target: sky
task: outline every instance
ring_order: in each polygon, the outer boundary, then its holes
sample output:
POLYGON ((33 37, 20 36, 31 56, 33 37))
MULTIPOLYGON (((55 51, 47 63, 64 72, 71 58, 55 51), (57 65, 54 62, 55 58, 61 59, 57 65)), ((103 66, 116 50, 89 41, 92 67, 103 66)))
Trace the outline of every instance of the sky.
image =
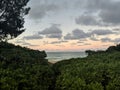
POLYGON ((26 29, 26 31, 16 38, 10 41, 11 42, 15 44, 34 49, 49 51, 82 51, 90 49, 95 50, 103 50, 109 47, 109 46, 118 44, 120 41, 120 0, 31 0, 28 4, 28 6, 32 8, 31 9, 28 15, 23 18, 25 18, 25 22, 24 26, 26 29))

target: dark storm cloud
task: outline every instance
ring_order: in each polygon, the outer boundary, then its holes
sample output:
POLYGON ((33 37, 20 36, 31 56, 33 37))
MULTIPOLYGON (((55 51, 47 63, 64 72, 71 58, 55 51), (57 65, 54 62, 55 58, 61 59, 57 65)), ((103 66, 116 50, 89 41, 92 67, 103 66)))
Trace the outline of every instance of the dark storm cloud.
POLYGON ((65 40, 72 40, 85 38, 89 37, 89 34, 86 33, 82 30, 76 29, 71 32, 73 33, 69 33, 65 36, 64 37, 65 40))
POLYGON ((54 25, 50 26, 52 27, 47 28, 42 31, 39 32, 40 35, 44 35, 48 38, 56 38, 60 39, 62 36, 62 31, 58 26, 54 25))
POLYGON ((23 39, 30 40, 39 39, 43 39, 43 37, 37 34, 33 34, 35 35, 27 36, 23 37, 23 39))

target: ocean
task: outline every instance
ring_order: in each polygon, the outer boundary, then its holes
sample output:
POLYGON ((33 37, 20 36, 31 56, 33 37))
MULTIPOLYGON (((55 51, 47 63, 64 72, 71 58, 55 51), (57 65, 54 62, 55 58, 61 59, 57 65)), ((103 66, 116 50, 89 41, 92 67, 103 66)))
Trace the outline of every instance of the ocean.
POLYGON ((47 52, 47 58, 45 58, 49 60, 47 61, 53 62, 51 61, 55 61, 55 62, 67 59, 74 58, 79 58, 86 57, 88 55, 84 52, 47 52))

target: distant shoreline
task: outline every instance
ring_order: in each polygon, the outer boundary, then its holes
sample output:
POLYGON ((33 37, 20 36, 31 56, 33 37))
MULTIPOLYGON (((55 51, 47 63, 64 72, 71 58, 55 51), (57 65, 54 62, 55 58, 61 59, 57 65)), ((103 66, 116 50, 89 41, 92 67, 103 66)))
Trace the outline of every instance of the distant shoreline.
POLYGON ((63 61, 61 60, 48 60, 49 63, 54 64, 60 61, 63 61))
POLYGON ((47 61, 53 64, 63 60, 67 60, 73 58, 79 58, 86 57, 88 55, 84 52, 47 52, 47 57, 45 58, 49 60, 47 61))

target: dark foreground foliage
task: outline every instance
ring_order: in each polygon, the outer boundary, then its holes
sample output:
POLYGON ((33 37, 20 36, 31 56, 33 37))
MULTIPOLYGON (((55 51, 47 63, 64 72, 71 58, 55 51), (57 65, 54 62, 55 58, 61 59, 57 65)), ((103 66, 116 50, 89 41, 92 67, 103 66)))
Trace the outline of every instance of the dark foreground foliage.
POLYGON ((80 58, 65 60, 52 65, 47 62, 47 60, 45 60, 46 54, 44 51, 38 51, 25 48, 2 42, 1 44, 0 42, 0 90, 120 90, 120 50, 119 45, 113 47, 109 47, 106 51, 92 51, 92 53, 88 51, 88 56, 85 58, 80 58))
POLYGON ((0 90, 46 90, 50 89, 52 85, 52 81, 54 77, 54 73, 53 71, 48 64, 47 60, 45 59, 46 55, 47 54, 43 51, 32 50, 27 48, 24 48, 19 46, 15 46, 15 45, 3 42, 1 42, 0 45, 0 90))
POLYGON ((23 26, 25 21, 24 20, 24 16, 28 14, 30 9, 30 7, 26 7, 26 6, 29 1, 30 0, 0 0, 0 41, 7 41, 7 40, 15 38, 19 35, 24 32, 25 28, 24 30, 24 26, 23 26))
POLYGON ((53 69, 54 69, 56 76, 57 74, 56 81, 55 90, 120 90, 120 45, 116 45, 118 46, 113 46, 109 47, 106 51, 88 51, 88 57, 84 58, 71 59, 69 60, 59 62, 55 64, 53 69))

